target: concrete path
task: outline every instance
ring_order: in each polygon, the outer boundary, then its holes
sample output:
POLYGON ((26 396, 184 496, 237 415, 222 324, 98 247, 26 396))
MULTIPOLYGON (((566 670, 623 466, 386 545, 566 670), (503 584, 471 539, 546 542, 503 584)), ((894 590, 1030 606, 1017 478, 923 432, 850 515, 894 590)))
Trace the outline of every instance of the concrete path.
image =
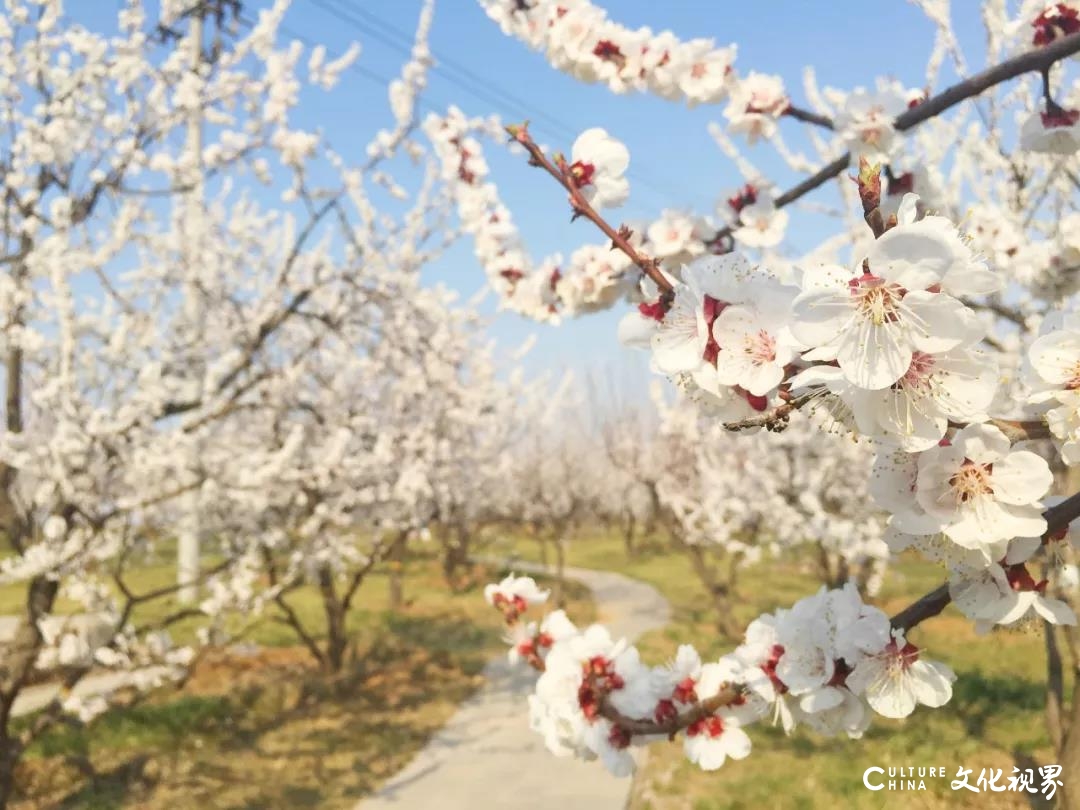
MULTIPOLYGON (((461 708, 408 766, 371 797, 361 802, 355 810, 572 810, 623 810, 628 801, 632 780, 612 778, 598 761, 589 763, 553 757, 528 726, 526 699, 538 675, 529 668, 513 669, 502 656, 485 667, 486 684, 461 708)), ((671 606, 653 587, 614 573, 568 568, 565 576, 589 587, 596 605, 597 621, 608 626, 613 636, 631 639, 668 623, 671 606)), ((513 566, 515 573, 544 573, 544 567, 519 562, 513 566)))

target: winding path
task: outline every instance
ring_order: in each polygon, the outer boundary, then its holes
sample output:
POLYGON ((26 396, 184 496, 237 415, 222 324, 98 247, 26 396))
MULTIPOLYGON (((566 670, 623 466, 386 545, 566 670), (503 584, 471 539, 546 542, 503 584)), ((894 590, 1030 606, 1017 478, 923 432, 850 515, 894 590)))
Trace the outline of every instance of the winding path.
MULTIPOLYGON (((528 728, 526 699, 537 677, 532 670, 512 668, 502 655, 485 668, 486 684, 470 698, 407 766, 369 798, 361 802, 355 810, 541 810, 624 810, 629 798, 631 780, 612 777, 598 764, 557 758, 548 753, 539 737, 528 728)), ((619 574, 567 567, 565 576, 588 587, 596 604, 597 620, 607 625, 614 636, 632 639, 668 623, 671 606, 653 587, 619 574)), ((521 573, 543 573, 548 569, 534 564, 515 563, 514 570, 521 573)))

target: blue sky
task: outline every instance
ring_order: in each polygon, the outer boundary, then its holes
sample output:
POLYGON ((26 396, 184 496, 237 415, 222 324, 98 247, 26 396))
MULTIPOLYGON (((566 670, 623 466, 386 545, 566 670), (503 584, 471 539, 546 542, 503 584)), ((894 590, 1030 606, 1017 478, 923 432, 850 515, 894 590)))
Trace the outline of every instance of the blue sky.
MULTIPOLYGON (((689 207, 709 213, 719 195, 740 182, 735 168, 718 152, 707 131, 707 123, 721 119, 719 107, 693 109, 647 96, 614 96, 605 87, 584 85, 550 68, 542 55, 503 35, 474 0, 443 0, 437 4, 431 43, 434 54, 490 80, 482 95, 498 92, 513 96, 516 104, 502 106, 471 94, 436 69, 426 98, 434 108, 454 103, 473 114, 496 112, 512 122, 528 109, 536 138, 557 148, 570 148, 562 133, 600 125, 628 144, 631 152, 631 204, 617 212, 628 218, 645 219, 668 207, 689 207)), ((925 63, 933 42, 933 28, 914 5, 896 0, 856 0, 745 2, 726 0, 607 0, 608 14, 626 25, 668 29, 683 37, 708 36, 723 44, 738 42, 737 68, 782 74, 795 100, 800 98, 802 65, 814 63, 820 83, 844 87, 873 83, 875 76, 890 75, 913 87, 923 85, 925 63)), ((583 375, 603 375, 623 383, 647 376, 645 358, 619 346, 613 333, 621 311, 581 318, 556 327, 538 325, 508 313, 498 316, 491 328, 496 338, 512 344, 535 332, 538 342, 525 363, 533 370, 570 367, 583 375)), ((583 241, 600 241, 587 222, 570 224, 559 188, 543 174, 526 166, 523 160, 490 147, 488 156, 496 179, 534 257, 560 251, 567 255, 583 241)), ((411 32, 420 0, 296 0, 287 20, 289 27, 336 50, 356 37, 365 47, 359 63, 384 76, 394 75, 402 55, 341 17, 371 27, 370 16, 356 15, 357 8, 400 30, 411 32)), ((349 98, 348 108, 329 106, 323 112, 328 130, 356 120, 356 110, 378 105, 384 92, 377 82, 355 75, 332 99, 349 98)), ((455 249, 428 274, 469 294, 482 285, 482 275, 467 243, 455 249)), ((767 145, 752 156, 786 186, 787 169, 771 162, 767 145)), ((957 21, 963 40, 978 46, 978 19, 957 21)))
MULTIPOLYGON (((556 148, 569 149, 573 132, 600 125, 630 146, 632 201, 617 213, 628 219, 646 219, 671 206, 710 214, 719 196, 740 183, 739 175, 708 136, 707 123, 722 120, 720 107, 693 108, 641 95, 615 96, 604 87, 583 85, 549 67, 542 55, 503 35, 474 0, 439 0, 430 44, 436 57, 485 79, 478 98, 436 67, 425 99, 429 110, 456 104, 470 114, 498 113, 509 122, 531 117, 536 138, 556 148)), ((875 76, 892 76, 915 88, 924 84, 924 66, 933 43, 933 27, 915 6, 900 0, 775 0, 766 3, 725 0, 606 0, 609 15, 626 25, 668 29, 683 37, 713 37, 719 44, 738 43, 737 69, 781 74, 795 102, 800 102, 802 65, 814 64, 820 83, 845 87, 873 84, 875 76)), ((335 147, 358 162, 368 135, 387 122, 386 89, 377 77, 395 77, 403 59, 386 27, 372 35, 373 16, 385 26, 412 35, 421 0, 295 0, 286 19, 287 36, 297 35, 326 45, 332 57, 358 39, 363 47, 358 70, 346 72, 344 82, 330 95, 306 95, 298 117, 301 125, 324 128, 335 147), (355 155, 349 154, 351 133, 355 133, 355 155)), ((493 337, 510 346, 535 333, 538 342, 524 362, 530 371, 570 367, 580 374, 608 376, 622 385, 647 376, 645 358, 618 346, 614 327, 622 311, 589 316, 555 327, 539 325, 507 313, 496 315, 493 299, 489 299, 493 337)), ((585 222, 571 224, 559 189, 552 180, 505 151, 491 145, 488 156, 494 176, 535 258, 558 251, 566 255, 583 242, 599 242, 599 235, 585 222)), ((470 296, 483 286, 483 277, 467 242, 455 246, 427 275, 430 281, 445 283, 470 296)), ((770 147, 762 145, 749 156, 783 187, 796 179, 772 158, 770 147)), ((981 48, 978 18, 957 18, 961 39, 973 62, 981 48)), ((76 13, 104 20, 116 9, 116 0, 93 0, 76 13)), ((812 225, 795 220, 791 236, 797 241, 813 239, 812 225)), ((798 123, 786 122, 785 136, 793 146, 800 146, 798 123)), ((245 13, 249 16, 267 0, 247 0, 245 13)))

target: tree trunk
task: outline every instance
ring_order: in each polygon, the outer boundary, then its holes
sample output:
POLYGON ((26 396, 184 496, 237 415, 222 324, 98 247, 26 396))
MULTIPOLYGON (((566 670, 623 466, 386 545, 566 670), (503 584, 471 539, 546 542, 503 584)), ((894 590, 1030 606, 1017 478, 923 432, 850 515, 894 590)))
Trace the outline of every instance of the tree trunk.
POLYGON ((839 588, 848 582, 851 576, 849 562, 837 552, 828 549, 821 541, 817 545, 818 553, 818 564, 820 581, 831 589, 839 588))
POLYGON ((21 741, 11 733, 12 707, 33 669, 43 640, 39 626, 40 620, 49 614, 54 604, 59 582, 39 576, 31 580, 27 595, 25 617, 19 625, 3 660, 0 664, 0 808, 6 807, 14 789, 14 770, 24 750, 21 741))
POLYGON ((632 512, 628 515, 623 531, 624 547, 628 558, 633 558, 636 554, 636 549, 634 544, 636 525, 636 519, 632 512))
POLYGON ((18 740, 10 738, 6 731, 0 731, 0 808, 6 808, 14 793, 14 776, 15 768, 22 754, 22 747, 18 740))
POLYGON ((448 526, 443 526, 439 529, 441 536, 443 550, 442 561, 442 570, 445 584, 452 592, 456 590, 456 576, 458 561, 453 533, 448 526))
POLYGON ((1043 627, 1047 664, 1047 690, 1045 712, 1046 725, 1051 742, 1057 751, 1061 751, 1064 742, 1065 724, 1063 701, 1063 666, 1057 639, 1055 625, 1044 620, 1043 627))
POLYGON ((556 575, 554 587, 554 603, 556 607, 562 609, 566 607, 565 584, 565 562, 566 540, 564 535, 560 534, 555 540, 556 571, 556 575))
POLYGON ((391 611, 398 612, 404 608, 404 593, 403 576, 405 543, 395 545, 389 556, 389 607, 391 611))
POLYGON ((464 524, 458 524, 448 531, 448 535, 444 548, 443 571, 447 586, 454 592, 458 592, 464 588, 467 583, 462 581, 459 577, 459 570, 468 568, 470 539, 469 531, 464 524))
POLYGON ((327 642, 324 666, 331 674, 340 672, 344 663, 344 657, 348 641, 346 626, 346 614, 342 602, 338 599, 332 571, 326 566, 319 569, 319 587, 322 595, 327 627, 327 642))
POLYGON ((1060 797, 1059 806, 1064 810, 1080 810, 1080 677, 1076 677, 1073 690, 1070 711, 1071 715, 1057 762, 1062 768, 1060 779, 1064 783, 1060 797))
POLYGON ((831 587, 838 588, 847 583, 850 578, 850 571, 847 559, 836 553, 835 566, 834 568, 835 574, 834 580, 835 584, 831 587))
POLYGON ((878 595, 886 568, 884 561, 873 558, 864 558, 860 564, 855 577, 855 582, 859 592, 865 597, 874 597, 878 595))
MULTIPOLYGON (((58 581, 39 576, 31 580, 27 593, 25 614, 0 665, 0 809, 7 807, 14 790, 14 772, 23 752, 22 742, 11 733, 12 707, 33 669, 43 640, 38 622, 52 611, 59 585, 58 581)), ((22 395, 23 391, 23 349, 17 345, 8 348, 5 373, 5 424, 9 433, 16 434, 23 431, 22 395)), ((33 534, 32 516, 20 514, 16 508, 11 515, 7 533, 10 547, 20 554, 33 534)), ((3 463, 0 467, 0 487, 8 504, 15 506, 14 494, 19 471, 3 463)), ((12 274, 17 287, 25 280, 28 272, 25 260, 20 260, 14 265, 12 274)), ((24 232, 19 239, 20 255, 26 257, 34 245, 31 237, 24 232)), ((11 317, 12 324, 20 326, 24 325, 24 311, 20 304, 11 317)), ((38 192, 46 190, 49 181, 43 169, 38 171, 38 192)))
POLYGON ((682 547, 689 556, 693 568, 701 583, 708 593, 712 602, 718 629, 722 634, 729 638, 736 638, 739 634, 731 608, 731 590, 719 581, 715 572, 709 564, 701 547, 695 544, 682 542, 682 547))

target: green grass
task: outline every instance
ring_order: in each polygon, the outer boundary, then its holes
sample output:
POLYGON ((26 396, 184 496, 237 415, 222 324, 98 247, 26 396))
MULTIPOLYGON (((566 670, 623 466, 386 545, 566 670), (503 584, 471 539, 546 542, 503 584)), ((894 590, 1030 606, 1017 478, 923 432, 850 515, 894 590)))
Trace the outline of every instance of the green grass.
MULTIPOLYGON (((927 656, 951 665, 958 677, 951 702, 940 710, 921 707, 903 722, 878 718, 862 740, 827 739, 801 728, 790 737, 762 723, 750 730, 755 749, 746 761, 727 763, 719 772, 704 774, 682 756, 681 743, 652 745, 646 766, 635 782, 635 810, 802 808, 828 810, 839 808, 974 807, 1031 807, 1018 793, 982 794, 952 791, 949 784, 959 765, 973 769, 972 784, 983 768, 1002 768, 1007 775, 1016 764, 1022 768, 1054 761, 1043 719, 1045 668, 1042 638, 1038 632, 1000 632, 987 637, 976 637, 969 622, 952 607, 914 631, 911 639, 925 649, 927 656), (883 767, 932 766, 949 768, 950 780, 926 779, 927 792, 869 792, 862 784, 863 770, 874 765, 883 767)), ((668 627, 645 636, 638 644, 646 660, 656 663, 671 658, 679 642, 693 642, 705 657, 729 651, 735 643, 718 637, 710 605, 687 560, 677 552, 658 549, 629 560, 619 539, 600 532, 584 533, 569 545, 568 564, 614 570, 654 584, 673 604, 673 620, 668 627)), ((808 561, 796 559, 764 562, 740 574, 737 615, 741 627, 762 612, 789 605, 819 588, 808 561)), ((890 569, 878 604, 890 614, 944 581, 941 568, 907 557, 890 569)), ((537 542, 520 539, 512 548, 524 558, 538 558, 537 542)))
MULTIPOLYGON (((442 581, 436 560, 426 555, 409 560, 405 582, 406 606, 398 612, 388 610, 388 577, 376 571, 362 589, 348 619, 355 639, 355 657, 338 677, 319 674, 309 656, 283 628, 266 622, 252 636, 267 646, 254 657, 211 656, 200 664, 183 690, 165 689, 138 705, 103 715, 84 729, 61 727, 44 736, 28 751, 17 776, 22 798, 12 806, 25 810, 51 808, 205 810, 209 808, 352 808, 356 802, 401 768, 482 681, 481 670, 486 662, 503 651, 501 616, 485 604, 479 585, 500 575, 492 570, 477 578, 477 586, 452 594, 442 581)), ((323 632, 317 593, 305 587, 291 597, 297 611, 311 618, 316 634, 323 632)), ((593 615, 583 588, 571 587, 568 594, 574 615, 593 615)), ((140 587, 150 587, 172 573, 162 566, 136 572, 140 587)))

